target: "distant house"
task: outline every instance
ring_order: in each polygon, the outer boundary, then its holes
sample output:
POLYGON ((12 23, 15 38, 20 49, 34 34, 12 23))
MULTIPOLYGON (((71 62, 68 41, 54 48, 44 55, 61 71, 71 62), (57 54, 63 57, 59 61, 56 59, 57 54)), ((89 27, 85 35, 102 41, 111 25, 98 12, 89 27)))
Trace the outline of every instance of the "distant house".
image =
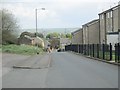
POLYGON ((55 37, 49 40, 50 44, 51 47, 56 49, 60 47, 60 38, 57 38, 55 37))
POLYGON ((118 35, 120 27, 120 5, 118 5, 116 6, 111 8, 101 13, 99 13, 100 27, 100 43, 107 43, 105 44, 110 43, 114 43, 115 41, 118 42, 118 35), (110 39, 113 38, 115 39, 110 39))
POLYGON ((48 40, 44 40, 44 47, 47 48, 48 48, 49 45, 50 47, 50 42, 48 40))
POLYGON ((71 43, 74 44, 83 44, 83 29, 81 28, 73 32, 72 33, 72 38, 71 43))
POLYGON ((63 49, 65 49, 65 45, 69 45, 71 42, 72 41, 68 38, 60 38, 60 47, 63 49))
POLYGON ((43 39, 42 39, 39 37, 35 37, 33 38, 32 39, 32 43, 30 44, 35 45, 37 45, 44 48, 45 47, 43 39))
POLYGON ((21 36, 18 40, 19 45, 20 44, 33 45, 37 45, 43 47, 44 47, 44 41, 39 37, 31 37, 26 35, 22 37, 21 36))
POLYGON ((82 24, 83 32, 83 44, 99 44, 100 39, 99 32, 99 19, 95 19, 95 20, 89 22, 83 25, 82 24))
POLYGON ((18 44, 22 44, 31 45, 32 43, 32 38, 30 38, 25 36, 23 37, 19 37, 18 40, 18 44))
POLYGON ((99 44, 100 40, 100 36, 99 33, 100 35, 99 30, 99 19, 95 19, 95 20, 89 22, 81 26, 83 27, 73 32, 72 33, 72 38, 71 43, 74 44, 99 44))

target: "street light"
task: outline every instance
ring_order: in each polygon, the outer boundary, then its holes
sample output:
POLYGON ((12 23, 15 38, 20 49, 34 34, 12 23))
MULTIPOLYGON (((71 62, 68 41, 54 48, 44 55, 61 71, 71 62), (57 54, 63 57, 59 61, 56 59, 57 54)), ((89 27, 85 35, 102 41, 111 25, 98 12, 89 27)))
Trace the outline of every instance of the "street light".
MULTIPOLYGON (((45 10, 45 8, 41 8, 39 9, 35 9, 35 13, 36 21, 36 40, 37 38, 37 10, 45 10)), ((38 43, 36 43, 37 45, 38 48, 38 43)), ((36 53, 39 54, 39 52, 36 53)))
POLYGON ((35 9, 36 21, 36 39, 37 37, 37 10, 45 10, 45 8, 41 8, 39 9, 35 9))

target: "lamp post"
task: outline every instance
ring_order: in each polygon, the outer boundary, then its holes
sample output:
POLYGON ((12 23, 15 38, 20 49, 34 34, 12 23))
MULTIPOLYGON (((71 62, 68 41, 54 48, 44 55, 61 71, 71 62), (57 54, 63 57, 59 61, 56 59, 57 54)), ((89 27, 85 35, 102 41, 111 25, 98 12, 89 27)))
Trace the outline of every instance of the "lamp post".
POLYGON ((40 10, 45 10, 45 8, 41 8, 39 9, 35 9, 35 13, 36 21, 36 39, 37 37, 37 11, 40 10))
MULTIPOLYGON (((45 8, 41 8, 39 9, 35 9, 35 13, 36 23, 36 38, 37 40, 37 10, 45 10, 45 8)), ((36 43, 36 44, 38 48, 38 43, 36 43)), ((38 54, 39 54, 38 50, 37 53, 38 54)), ((38 41, 36 41, 36 42, 37 42, 38 41)))

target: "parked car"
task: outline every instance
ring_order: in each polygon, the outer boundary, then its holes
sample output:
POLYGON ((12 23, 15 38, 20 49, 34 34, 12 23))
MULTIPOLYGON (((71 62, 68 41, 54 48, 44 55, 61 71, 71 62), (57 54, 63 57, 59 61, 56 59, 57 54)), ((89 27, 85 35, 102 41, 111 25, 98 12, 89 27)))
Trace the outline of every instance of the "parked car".
POLYGON ((60 48, 60 49, 57 50, 57 52, 62 52, 66 50, 60 48))

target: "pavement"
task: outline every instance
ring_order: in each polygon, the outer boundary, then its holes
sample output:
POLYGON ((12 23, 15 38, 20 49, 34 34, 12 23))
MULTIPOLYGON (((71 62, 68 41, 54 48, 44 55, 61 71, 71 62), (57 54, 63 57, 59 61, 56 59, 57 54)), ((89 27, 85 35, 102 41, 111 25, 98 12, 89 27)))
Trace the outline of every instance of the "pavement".
POLYGON ((2 76, 6 75, 8 73, 13 70, 12 66, 16 63, 25 59, 31 56, 18 55, 18 54, 2 53, 0 53, 0 88, 2 88, 2 76))
POLYGON ((26 59, 32 56, 19 55, 17 54, 4 53, 3 52, 1 56, 2 68, 2 75, 4 75, 8 73, 12 70, 14 69, 12 68, 14 65, 15 64, 25 60, 26 59))
MULTIPOLYGON (((27 57, 30 59, 25 59, 21 62, 15 63, 10 65, 15 66, 17 66, 12 70, 4 75, 3 74, 2 81, 2 87, 5 88, 118 88, 118 66, 110 64, 95 60, 92 60, 83 56, 79 56, 71 53, 65 52, 54 52, 44 56, 37 56, 27 57), (24 68, 25 66, 29 67, 31 68, 24 68), (42 68, 39 66, 43 65, 42 68), (40 61, 41 60, 41 63, 40 65, 40 61), (40 57, 42 58, 40 59, 39 58, 40 57), (51 60, 46 60, 49 59, 51 60), (21 67, 23 68, 18 68, 21 67), (34 64, 33 62, 34 60, 34 64)), ((6 66, 10 64, 5 65, 6 66)))
POLYGON ((13 65, 13 68, 17 68, 26 69, 40 69, 49 67, 50 59, 51 58, 48 54, 46 55, 42 55, 44 56, 38 55, 36 55, 26 59, 24 61, 20 61, 20 62, 13 65))
MULTIPOLYGON (((51 58, 49 54, 41 55, 28 56, 14 55, 6 54, 8 55, 4 55, 3 60, 4 61, 3 64, 3 68, 8 68, 7 69, 7 72, 8 73, 3 74, 2 79, 2 87, 5 88, 41 88, 45 87, 45 84, 44 84, 48 70, 48 66, 49 68, 51 58), (14 58, 15 59, 8 57, 10 58, 6 57, 5 56, 9 55, 7 56, 13 56, 14 58), (19 61, 18 59, 19 57, 19 61), (12 61, 9 61, 10 60, 12 61), (9 69, 11 70, 8 70, 9 69)), ((3 71, 4 72, 6 72, 5 69, 3 69, 3 71)))

